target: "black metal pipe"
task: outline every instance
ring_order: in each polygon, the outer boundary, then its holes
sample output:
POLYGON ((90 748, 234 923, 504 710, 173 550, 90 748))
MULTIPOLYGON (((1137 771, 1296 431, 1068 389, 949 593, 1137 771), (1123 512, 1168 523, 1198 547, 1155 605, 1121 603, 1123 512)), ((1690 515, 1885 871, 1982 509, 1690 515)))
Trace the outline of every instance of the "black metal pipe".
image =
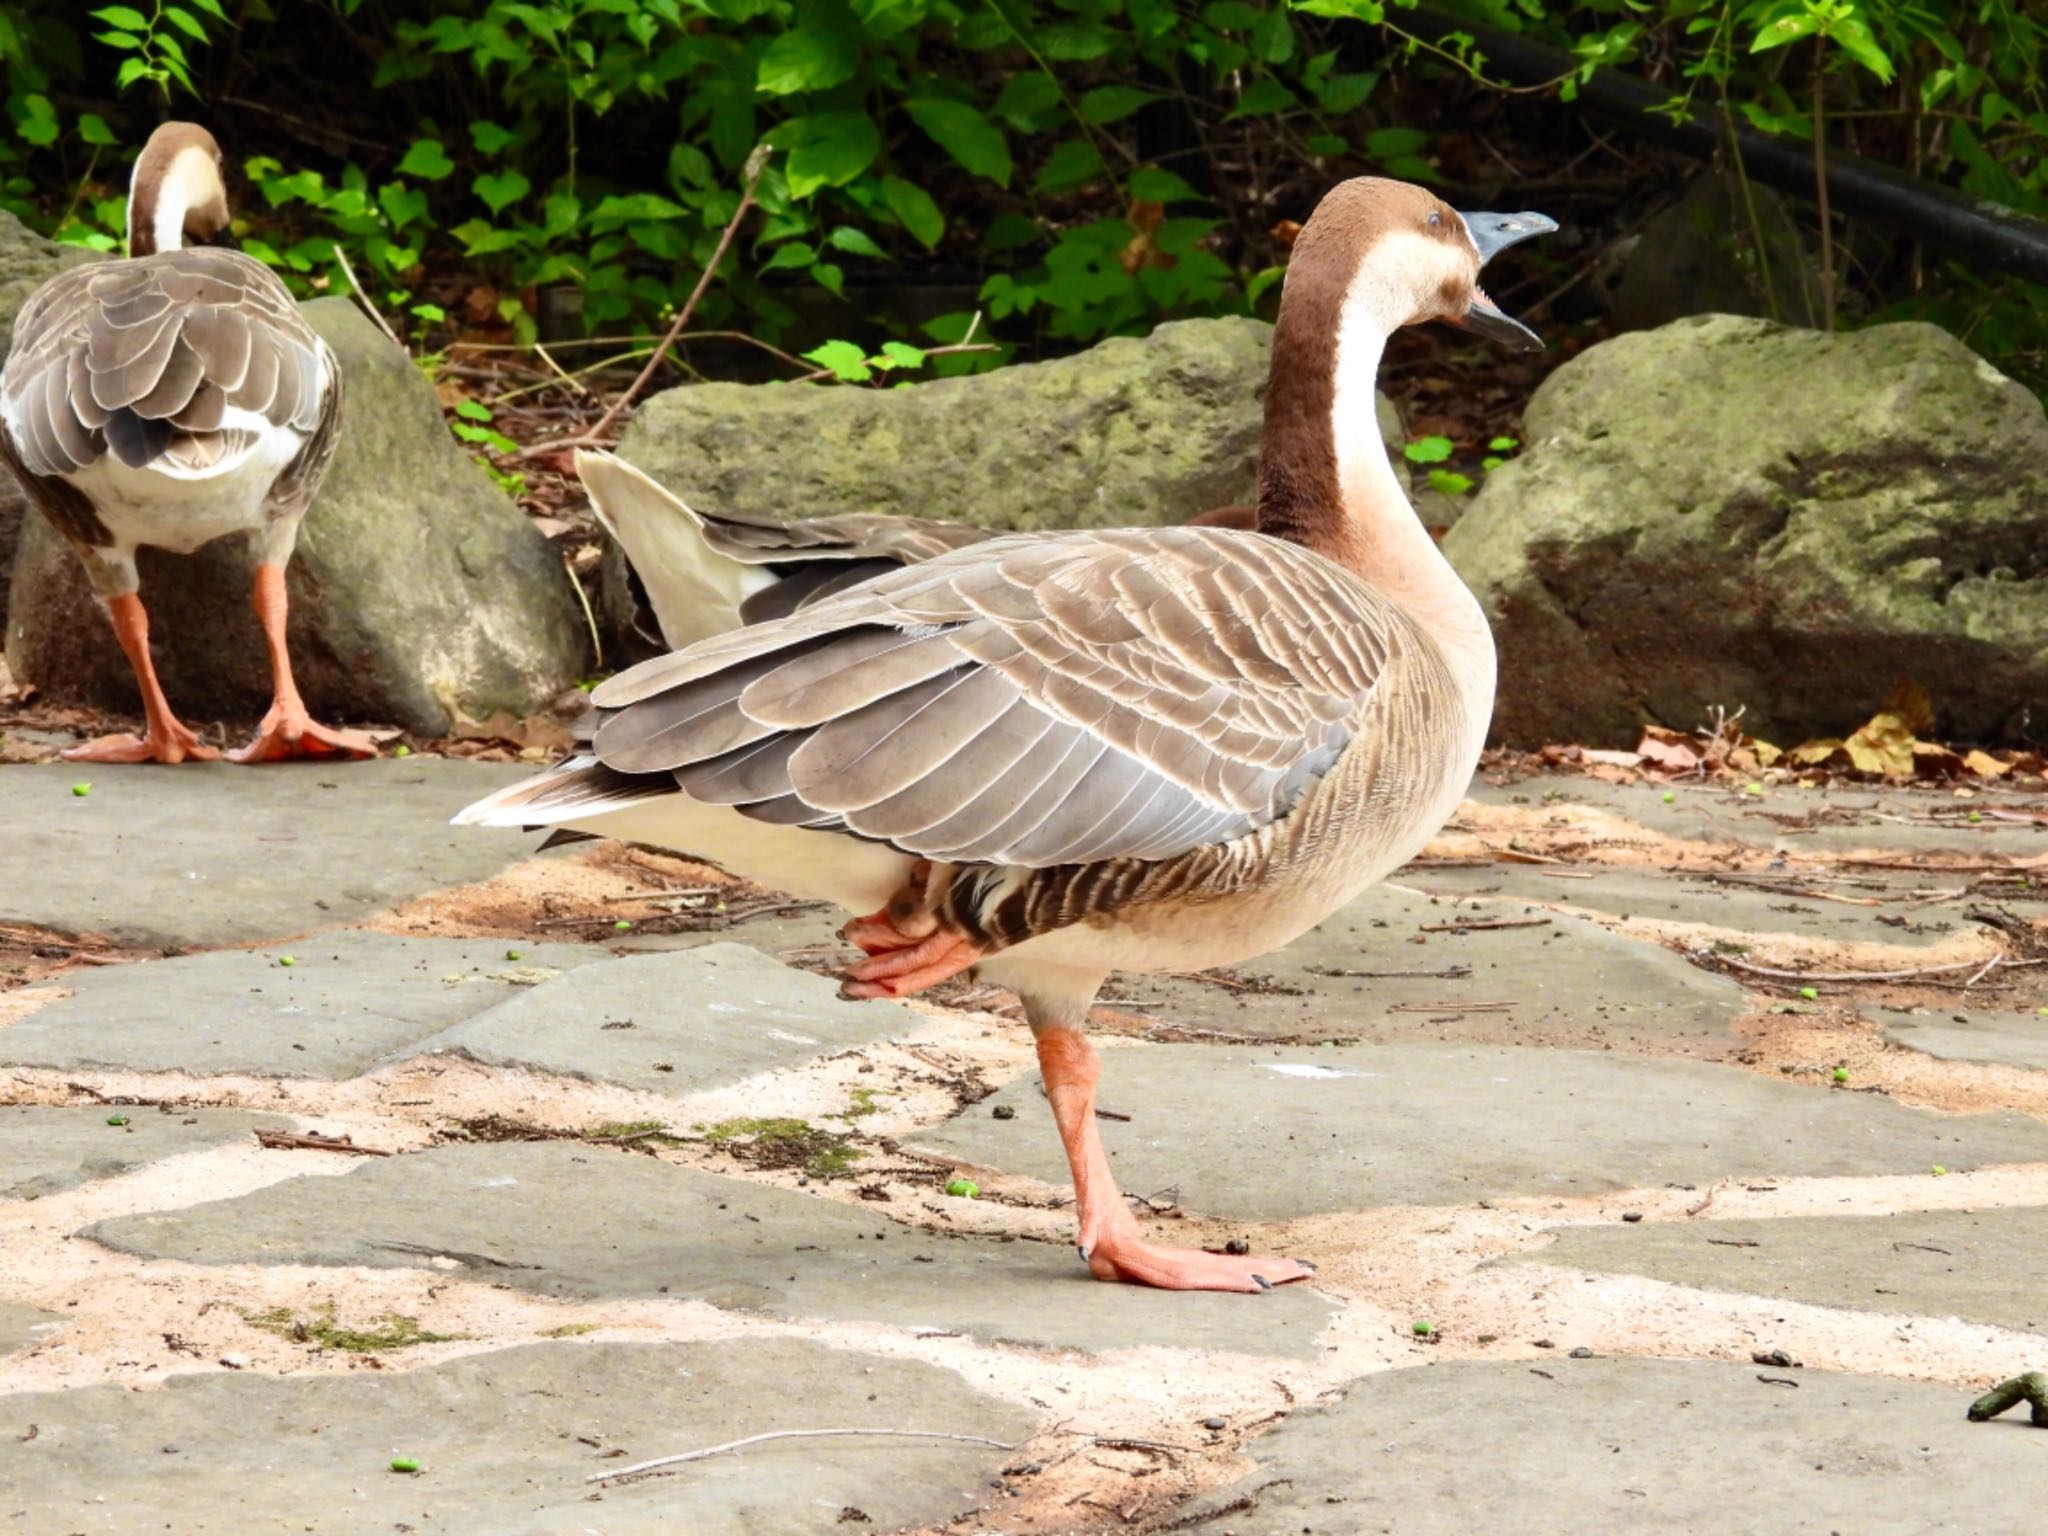
MULTIPOLYGON (((1920 239, 1983 266, 2048 285, 2048 224, 1870 159, 1830 149, 1825 163, 1831 209, 1893 223, 1920 239)), ((1639 134, 1691 154, 1707 157, 1723 142, 1723 130, 1713 120, 1697 112, 1678 117, 1659 111, 1671 93, 1626 73, 1602 68, 1579 88, 1579 103, 1639 134)), ((1397 15, 1400 27, 1434 43, 1455 32, 1471 35, 1491 74, 1525 86, 1557 78, 1577 66, 1571 55, 1545 44, 1421 8, 1397 15)), ((1811 147, 1733 127, 1746 175, 1783 191, 1813 200, 1816 188, 1811 147)))

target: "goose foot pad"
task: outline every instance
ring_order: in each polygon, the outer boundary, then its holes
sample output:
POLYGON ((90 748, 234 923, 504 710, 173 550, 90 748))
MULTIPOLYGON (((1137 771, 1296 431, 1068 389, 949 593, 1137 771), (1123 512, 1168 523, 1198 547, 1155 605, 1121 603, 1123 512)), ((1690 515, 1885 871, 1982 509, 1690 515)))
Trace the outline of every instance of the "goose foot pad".
POLYGON ((300 758, 349 757, 363 759, 379 756, 376 745, 366 733, 330 728, 316 722, 302 712, 283 712, 273 709, 263 720, 254 739, 247 746, 228 752, 229 761, 244 764, 300 758))
POLYGON ((1092 1275, 1099 1280, 1139 1284, 1161 1289, 1219 1291, 1255 1294, 1312 1277, 1314 1269, 1301 1261, 1269 1256, 1231 1256, 1194 1249, 1153 1246, 1121 1233, 1105 1239, 1083 1254, 1092 1275))
POLYGON ((115 734, 104 736, 63 751, 59 755, 65 761, 92 763, 129 764, 147 762, 174 764, 187 760, 202 761, 215 759, 221 755, 218 749, 202 744, 194 733, 180 724, 168 730, 138 737, 132 734, 115 734))
POLYGON ((920 940, 885 949, 862 943, 869 951, 869 957, 846 968, 840 996, 851 999, 901 997, 927 988, 972 968, 983 956, 982 946, 965 934, 941 928, 920 940))

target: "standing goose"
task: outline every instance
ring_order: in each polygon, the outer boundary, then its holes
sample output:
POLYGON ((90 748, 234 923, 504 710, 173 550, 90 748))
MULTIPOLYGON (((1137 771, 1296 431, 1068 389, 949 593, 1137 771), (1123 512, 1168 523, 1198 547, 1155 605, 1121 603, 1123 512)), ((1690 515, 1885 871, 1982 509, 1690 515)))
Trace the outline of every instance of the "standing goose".
MULTIPOLYGON (((858 513, 790 521, 740 511, 699 512, 630 463, 608 453, 576 449, 574 465, 600 524, 622 549, 667 645, 676 650, 718 634, 787 614, 889 571, 1000 536, 999 532, 971 524, 889 514, 858 513)), ((1199 514, 1191 524, 1250 530, 1256 521, 1251 507, 1223 507, 1199 514)))
POLYGON ((1257 533, 1190 527, 1013 535, 942 554, 770 621, 647 662, 601 684, 590 748, 551 771, 469 806, 457 823, 564 827, 690 851, 763 883, 870 912, 843 930, 868 956, 847 971, 846 996, 903 996, 973 967, 1022 997, 1076 1190, 1081 1253, 1095 1277, 1183 1289, 1262 1290, 1310 1272, 1288 1260, 1148 1245, 1115 1185, 1092 1114, 1099 1060, 1082 1032, 1088 1007, 1110 970, 1175 971, 1243 961, 1288 943, 1414 854, 1457 806, 1478 756, 1491 713, 1496 657, 1483 613, 1412 512, 1374 430, 1374 379, 1385 340, 1397 326, 1443 319, 1519 344, 1539 344, 1477 288, 1478 269, 1494 250, 1556 226, 1538 215, 1462 216, 1420 187, 1365 177, 1331 190, 1297 239, 1287 273, 1265 405, 1257 533))
POLYGON ((239 762, 329 754, 376 755, 368 737, 313 723, 295 685, 286 646, 285 564, 336 446, 343 387, 335 356, 303 319, 282 283, 254 259, 226 248, 183 248, 184 238, 211 239, 229 223, 219 148, 207 130, 173 121, 155 130, 134 167, 127 218, 128 260, 69 269, 42 285, 21 310, 0 385, 0 453, 33 503, 76 548, 136 676, 146 716, 146 734, 105 736, 61 754, 76 761, 169 763, 217 756, 175 717, 154 672, 135 556, 145 543, 185 554, 228 534, 250 533, 259 553, 253 600, 268 645, 275 698, 253 742, 227 755, 239 762))

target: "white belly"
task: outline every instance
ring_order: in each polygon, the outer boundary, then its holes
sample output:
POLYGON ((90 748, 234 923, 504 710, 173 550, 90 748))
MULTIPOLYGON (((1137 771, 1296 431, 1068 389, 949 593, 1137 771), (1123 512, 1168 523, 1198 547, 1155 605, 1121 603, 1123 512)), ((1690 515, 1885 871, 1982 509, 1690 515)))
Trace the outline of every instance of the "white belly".
POLYGON ((268 428, 244 455, 207 474, 186 476, 150 467, 131 468, 109 452, 93 464, 63 477, 88 498, 118 545, 130 550, 145 545, 187 554, 220 537, 263 527, 267 520, 269 494, 280 473, 298 456, 305 439, 291 428, 268 428))

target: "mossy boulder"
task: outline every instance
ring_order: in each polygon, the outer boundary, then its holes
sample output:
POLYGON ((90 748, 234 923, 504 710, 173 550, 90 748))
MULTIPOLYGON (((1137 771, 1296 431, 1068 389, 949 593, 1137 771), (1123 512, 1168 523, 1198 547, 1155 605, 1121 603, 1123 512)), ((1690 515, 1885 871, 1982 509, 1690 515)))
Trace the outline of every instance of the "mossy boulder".
POLYGON ((2048 723, 2048 418, 2035 397, 1934 326, 1897 323, 1834 336, 1730 316, 1705 316, 1601 343, 1559 370, 1535 393, 1526 416, 1526 454, 1493 473, 1444 546, 1493 617, 1502 657, 1494 738, 1509 743, 1630 744, 1644 719, 1689 729, 1715 706, 1747 706, 1746 726, 1780 743, 1851 729, 1871 714, 1894 682, 1913 680, 1931 692, 1942 732, 1956 739, 2001 740, 2048 723))
MULTIPOLYGON (((308 320, 336 351, 346 383, 342 439, 329 475, 305 520, 288 576, 291 648, 301 689, 316 716, 391 723, 432 735, 447 730, 457 711, 475 718, 535 712, 573 684, 587 663, 586 627, 566 573, 546 541, 449 436, 428 378, 349 301, 325 297, 302 306, 308 320)), ((266 658, 250 602, 253 556, 244 539, 229 537, 186 557, 146 548, 139 559, 157 664, 174 707, 193 720, 259 716, 271 693, 266 658)), ((15 675, 54 697, 133 710, 136 698, 128 668, 70 550, 38 514, 26 519, 14 573, 6 655, 15 675)))

